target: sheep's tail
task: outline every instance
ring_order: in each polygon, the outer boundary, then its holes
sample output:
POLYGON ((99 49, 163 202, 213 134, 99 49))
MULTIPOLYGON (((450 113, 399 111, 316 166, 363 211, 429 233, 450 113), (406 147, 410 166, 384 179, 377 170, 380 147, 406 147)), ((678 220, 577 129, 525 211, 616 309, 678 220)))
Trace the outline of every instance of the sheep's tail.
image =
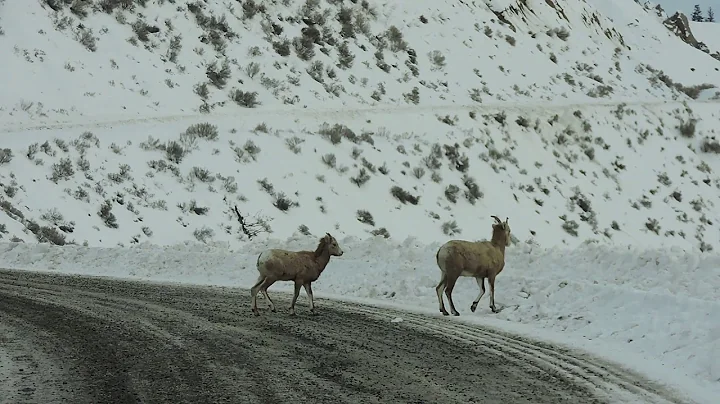
POLYGON ((263 253, 261 252, 258 256, 256 262, 256 267, 259 271, 260 263, 260 257, 261 257, 263 253))

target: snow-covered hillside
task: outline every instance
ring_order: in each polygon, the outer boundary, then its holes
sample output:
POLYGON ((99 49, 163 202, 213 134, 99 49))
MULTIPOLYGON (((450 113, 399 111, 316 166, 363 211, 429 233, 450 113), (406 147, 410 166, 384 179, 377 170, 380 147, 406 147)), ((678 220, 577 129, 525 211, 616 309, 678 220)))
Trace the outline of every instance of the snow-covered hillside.
POLYGON ((105 246, 146 242, 169 244, 190 239, 235 242, 244 237, 233 207, 261 230, 283 239, 297 230, 311 234, 414 236, 428 242, 454 237, 485 238, 491 214, 510 217, 516 239, 542 245, 575 245, 588 239, 625 244, 654 245, 674 244, 707 251, 720 243, 715 206, 719 189, 716 103, 710 98, 720 80, 720 62, 677 39, 638 3, 612 0, 556 3, 549 1, 467 3, 452 1, 382 3, 329 1, 227 2, 115 1, 95 2, 38 1, 27 4, 4 3, 1 44, 11 55, 3 65, 11 73, 0 98, 3 108, 3 160, 0 178, 4 186, 2 223, 6 239, 70 241, 105 246))
POLYGON ((273 238, 286 238, 296 231, 320 235, 329 231, 338 236, 379 234, 399 239, 412 235, 427 243, 452 237, 488 238, 492 214, 509 217, 516 239, 546 246, 563 245, 573 246, 590 239, 612 243, 646 245, 676 245, 707 250, 720 245, 717 208, 720 185, 718 143, 713 139, 720 117, 716 103, 689 104, 518 106, 471 108, 389 109, 383 112, 300 110, 283 114, 259 111, 253 114, 189 118, 116 125, 88 125, 49 130, 38 129, 4 133, 3 144, 14 156, 3 164, 0 179, 4 187, 3 205, 6 237, 33 241, 37 236, 102 246, 127 245, 138 242, 171 244, 190 239, 236 243, 242 234, 234 206, 251 222, 266 221, 273 238))
POLYGON ((691 22, 690 25, 693 33, 697 39, 705 43, 709 49, 711 53, 720 52, 720 24, 716 23, 700 22, 691 22))

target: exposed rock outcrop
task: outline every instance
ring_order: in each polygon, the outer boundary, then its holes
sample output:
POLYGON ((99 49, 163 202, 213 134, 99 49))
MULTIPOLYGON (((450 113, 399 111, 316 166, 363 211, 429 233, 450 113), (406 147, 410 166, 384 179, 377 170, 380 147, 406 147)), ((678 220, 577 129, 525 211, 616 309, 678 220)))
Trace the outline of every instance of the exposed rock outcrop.
POLYGON ((688 44, 704 52, 709 54, 715 59, 720 60, 720 53, 718 52, 711 53, 707 45, 703 42, 696 39, 692 33, 689 21, 686 16, 686 15, 680 12, 677 12, 662 22, 668 29, 688 44))

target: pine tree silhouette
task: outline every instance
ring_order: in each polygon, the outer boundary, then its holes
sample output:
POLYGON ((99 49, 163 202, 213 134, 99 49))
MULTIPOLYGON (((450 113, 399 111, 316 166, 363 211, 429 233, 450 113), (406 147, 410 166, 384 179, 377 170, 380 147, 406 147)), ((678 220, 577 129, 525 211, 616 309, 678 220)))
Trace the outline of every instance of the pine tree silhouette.
POLYGON ((713 7, 709 7, 707 13, 707 18, 704 20, 707 22, 715 22, 714 16, 714 12, 712 8, 713 7))
POLYGON ((692 21, 697 22, 703 22, 704 20, 701 9, 698 3, 694 7, 693 12, 691 18, 692 21))

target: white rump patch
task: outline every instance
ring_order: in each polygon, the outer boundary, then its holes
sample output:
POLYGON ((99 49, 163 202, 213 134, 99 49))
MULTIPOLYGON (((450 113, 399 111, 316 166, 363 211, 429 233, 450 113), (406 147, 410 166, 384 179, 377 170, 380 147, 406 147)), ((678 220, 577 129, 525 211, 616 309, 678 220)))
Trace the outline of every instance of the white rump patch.
POLYGON ((445 267, 448 256, 448 248, 443 247, 442 246, 437 255, 437 263, 442 272, 443 272, 447 271, 445 267))
POLYGON ((261 253, 257 261, 257 265, 258 269, 264 266, 271 257, 272 259, 272 251, 268 250, 261 253))

